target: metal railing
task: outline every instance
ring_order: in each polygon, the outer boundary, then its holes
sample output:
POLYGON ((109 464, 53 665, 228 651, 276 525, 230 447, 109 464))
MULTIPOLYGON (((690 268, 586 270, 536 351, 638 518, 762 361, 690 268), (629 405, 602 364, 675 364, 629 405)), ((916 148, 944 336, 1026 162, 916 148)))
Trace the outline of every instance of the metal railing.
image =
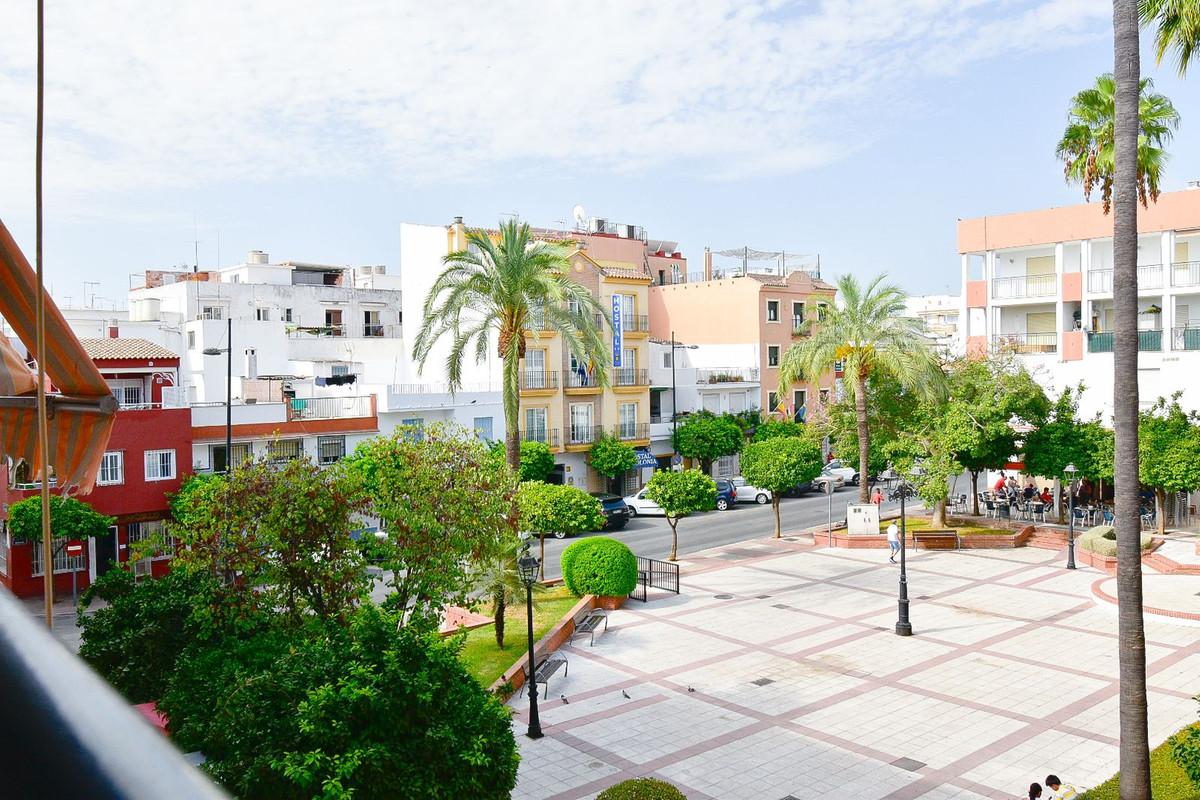
POLYGON ((809 330, 806 324, 806 318, 802 316, 792 316, 792 336, 799 336, 807 334, 809 330))
POLYGON ((287 332, 288 338, 293 339, 316 338, 321 337, 342 337, 346 335, 346 326, 341 324, 335 325, 309 326, 294 326, 288 327, 287 332))
MULTIPOLYGON (((1138 290, 1161 289, 1163 284, 1162 278, 1163 272, 1162 265, 1142 265, 1137 268, 1138 290)), ((1088 293, 1113 293, 1113 269, 1088 269, 1088 293)))
POLYGON ((1172 328, 1172 349, 1177 350, 1200 350, 1200 327, 1183 326, 1172 328))
POLYGON ((1017 299, 1022 298, 1052 296, 1056 294, 1057 284, 1057 276, 1053 273, 1042 274, 1024 275, 994 278, 992 287, 993 299, 1017 299))
POLYGON ((628 332, 648 332, 650 329, 648 315, 643 314, 639 315, 634 314, 632 315, 622 315, 622 330, 628 332))
POLYGON ((564 385, 568 388, 584 388, 599 389, 601 385, 599 377, 593 373, 577 369, 575 370, 568 370, 565 374, 565 381, 564 385))
MULTIPOLYGON (((389 395, 410 395, 447 394, 451 392, 451 385, 447 382, 431 382, 427 383, 416 383, 394 384, 389 386, 389 395)), ((481 382, 465 383, 455 388, 455 392, 459 393, 482 392, 498 392, 502 389, 499 383, 481 382)))
POLYGON ((558 372, 554 371, 525 369, 519 373, 520 387, 521 391, 551 390, 558 388, 558 372))
POLYGON ((371 398, 367 396, 353 397, 293 398, 288 405, 288 420, 354 418, 371 417, 371 398))
POLYGON ((1184 262, 1175 262, 1171 264, 1171 285, 1178 287, 1196 286, 1200 284, 1200 261, 1188 261, 1184 262))
POLYGON ((644 368, 616 367, 612 369, 612 385, 620 387, 641 386, 649 386, 649 370, 644 368))
POLYGON ((637 556, 638 580, 634 590, 628 597, 644 602, 648 600, 648 589, 652 587, 679 594, 679 582, 680 571, 677 563, 637 556))
POLYGON ((1055 353, 1057 349, 1058 333, 1016 333, 995 335, 992 340, 993 350, 1000 351, 1014 352, 1024 354, 1055 353))
POLYGON ((622 423, 614 427, 612 432, 615 437, 623 441, 634 440, 643 440, 649 438, 649 423, 622 423))
POLYGON ((539 428, 531 430, 527 429, 519 430, 519 435, 520 441, 539 442, 547 445, 552 448, 557 448, 559 445, 559 430, 554 428, 539 428))
POLYGON ((380 323, 363 323, 361 334, 362 338, 402 338, 402 326, 393 324, 387 325, 380 323))
MULTIPOLYGON (((1100 353, 1113 352, 1115 334, 1111 332, 1091 332, 1088 336, 1088 353, 1100 353)), ((1138 350, 1153 352, 1162 350, 1162 329, 1157 329, 1138 331, 1138 350)))
POLYGON ((757 382, 759 378, 759 370, 755 368, 720 368, 716 369, 697 369, 696 374, 696 384, 707 384, 749 382, 757 382))
POLYGON ((579 425, 571 424, 567 432, 567 443, 572 445, 583 444, 590 444, 600 437, 603 432, 602 427, 593 425, 579 425))

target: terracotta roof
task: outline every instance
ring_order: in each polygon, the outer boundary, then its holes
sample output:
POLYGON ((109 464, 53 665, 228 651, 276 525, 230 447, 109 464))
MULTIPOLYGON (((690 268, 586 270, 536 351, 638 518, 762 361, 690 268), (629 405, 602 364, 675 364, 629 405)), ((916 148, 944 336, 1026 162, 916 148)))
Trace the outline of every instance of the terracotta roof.
POLYGON ((593 260, 599 265, 604 275, 609 277, 624 278, 649 278, 651 277, 644 267, 630 262, 606 260, 593 260))
MULTIPOLYGON (((777 286, 788 286, 788 280, 786 279, 796 272, 804 272, 801 270, 795 270, 786 277, 778 275, 765 273, 748 273, 745 275, 766 285, 777 286)), ((810 275, 809 278, 814 289, 818 289, 832 291, 836 291, 836 286, 828 283, 819 278, 815 278, 810 275)))
POLYGON ((80 342, 88 356, 94 360, 139 359, 178 359, 179 355, 166 348, 142 338, 83 338, 80 342))

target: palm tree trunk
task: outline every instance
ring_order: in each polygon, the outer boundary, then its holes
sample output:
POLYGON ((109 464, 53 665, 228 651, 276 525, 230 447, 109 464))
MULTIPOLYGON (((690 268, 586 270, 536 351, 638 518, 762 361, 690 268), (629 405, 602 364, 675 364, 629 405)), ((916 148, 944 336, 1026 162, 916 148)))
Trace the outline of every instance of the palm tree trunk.
POLYGON ((779 493, 772 493, 772 503, 775 520, 775 538, 781 538, 780 502, 780 497, 779 493))
POLYGON ((506 606, 503 589, 496 592, 493 599, 494 605, 494 630, 497 646, 502 649, 504 648, 505 618, 506 606))
POLYGON ((855 407, 857 419, 857 427, 859 450, 859 471, 860 477, 858 491, 860 504, 867 504, 869 500, 869 473, 868 469, 869 461, 869 434, 866 399, 866 373, 860 370, 856 378, 855 407))
POLYGON ((1114 353, 1114 496, 1118 567, 1117 579, 1119 628, 1120 800, 1139 800, 1151 797, 1150 783, 1144 629, 1143 623, 1139 504, 1137 274, 1137 160, 1140 68, 1138 0, 1113 0, 1115 69, 1114 265, 1113 288, 1115 318, 1114 353))
POLYGON ((670 516, 665 517, 670 525, 672 536, 672 540, 671 551, 668 560, 673 562, 677 560, 677 525, 678 519, 670 516))
POLYGON ((506 428, 505 441, 506 459, 508 464, 515 472, 519 471, 520 463, 519 404, 519 357, 511 352, 506 352, 503 358, 502 394, 506 428))

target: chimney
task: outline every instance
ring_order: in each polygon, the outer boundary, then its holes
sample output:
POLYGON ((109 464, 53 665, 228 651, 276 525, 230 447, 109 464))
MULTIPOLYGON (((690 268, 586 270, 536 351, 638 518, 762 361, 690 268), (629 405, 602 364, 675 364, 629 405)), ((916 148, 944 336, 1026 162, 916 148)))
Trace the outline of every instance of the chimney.
POLYGON ((454 216, 451 228, 451 249, 454 251, 461 251, 466 249, 467 245, 465 237, 465 227, 462 216, 454 216))
POLYGON ((257 360, 255 348, 247 348, 245 351, 245 377, 250 380, 257 379, 257 360))
POLYGON ((705 247, 704 250, 703 268, 704 274, 704 280, 711 280, 713 276, 712 259, 711 251, 709 247, 705 247))

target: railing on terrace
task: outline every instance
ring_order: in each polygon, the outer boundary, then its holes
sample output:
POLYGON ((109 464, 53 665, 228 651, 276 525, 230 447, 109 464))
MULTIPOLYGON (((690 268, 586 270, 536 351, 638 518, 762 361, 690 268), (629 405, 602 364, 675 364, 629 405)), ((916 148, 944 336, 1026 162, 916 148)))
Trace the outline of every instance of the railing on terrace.
POLYGON ((644 386, 649 386, 649 373, 648 369, 617 367, 612 369, 612 385, 619 387, 644 386))
MULTIPOLYGON (((1088 336, 1088 353, 1098 353, 1113 352, 1115 334, 1111 332, 1090 332, 1088 336)), ((1153 352, 1162 350, 1162 330, 1158 329, 1138 330, 1138 350, 1153 352)))
POLYGON ((801 316, 792 316, 792 324, 793 336, 800 336, 809 333, 809 327, 806 323, 806 318, 801 316))
POLYGON ((565 386, 568 388, 594 388, 598 389, 601 386, 599 377, 593 372, 576 369, 565 372, 565 386))
POLYGON ((1057 286, 1057 277, 1055 273, 1043 274, 1025 275, 994 278, 992 288, 993 299, 1018 299, 1023 298, 1052 296, 1056 294, 1057 286))
POLYGON ((649 423, 623 423, 614 427, 612 432, 615 437, 621 440, 640 440, 649 439, 649 423))
MULTIPOLYGON (((1093 269, 1088 271, 1088 293, 1113 293, 1113 269, 1093 269)), ((1138 290, 1155 289, 1162 289, 1162 265, 1141 265, 1137 269, 1138 290)))
POLYGON ((757 382, 759 378, 759 370, 755 368, 720 368, 716 369, 697 369, 696 374, 696 384, 711 384, 745 382, 757 382))
POLYGON ((1200 261, 1191 261, 1187 262, 1174 262, 1171 266, 1171 285, 1177 287, 1187 287, 1200 285, 1200 261))
POLYGON ((557 448, 559 445, 559 430, 555 428, 536 428, 534 429, 523 429, 519 431, 519 437, 521 441, 536 442, 540 442, 547 445, 552 448, 557 448))
MULTIPOLYGON (((190 406, 186 402, 170 401, 172 402, 142 403, 118 403, 118 411, 135 411, 152 410, 176 408, 186 408, 190 406)), ((225 405, 222 401, 221 405, 225 405)))
POLYGON ((361 334, 362 338, 402 338, 402 326, 394 324, 370 324, 364 323, 361 330, 361 334))
POLYGON ((554 371, 525 369, 519 372, 520 390, 551 390, 558 388, 558 372, 554 371))
POLYGON ((579 425, 571 424, 567 432, 568 436, 567 443, 572 445, 583 444, 589 444, 595 441, 603 432, 602 426, 588 425, 579 425))
POLYGON ((1175 350, 1200 350, 1200 327, 1183 326, 1173 328, 1172 333, 1172 348, 1175 350))
POLYGON ((370 396, 351 397, 295 398, 291 400, 288 406, 289 411, 288 416, 290 420, 357 418, 372 416, 370 396))
POLYGON ((649 324, 648 315, 622 315, 622 330, 628 332, 649 332, 649 324))
POLYGON ((289 326, 286 330, 288 338, 293 339, 305 339, 327 337, 342 337, 346 335, 346 326, 339 324, 337 325, 307 326, 289 326))
MULTIPOLYGON (((389 387, 389 395, 411 395, 448 394, 452 391, 449 382, 430 382, 428 383, 416 383, 394 384, 389 387)), ((477 382, 475 383, 465 383, 455 388, 455 393, 488 392, 494 392, 501 390, 499 383, 477 382)))
POLYGON ((1058 334, 1052 333, 1021 333, 1001 334, 994 336, 992 340, 993 350, 1028 354, 1057 353, 1057 346, 1058 334))

